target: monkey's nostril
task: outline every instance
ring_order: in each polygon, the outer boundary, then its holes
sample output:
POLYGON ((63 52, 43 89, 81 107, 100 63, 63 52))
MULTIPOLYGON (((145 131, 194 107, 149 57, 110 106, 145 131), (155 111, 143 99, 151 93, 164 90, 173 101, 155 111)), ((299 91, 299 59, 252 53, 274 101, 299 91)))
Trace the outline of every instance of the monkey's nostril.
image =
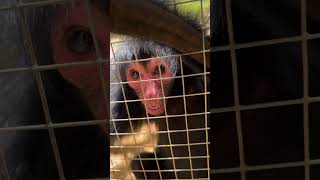
POLYGON ((146 99, 156 98, 160 96, 160 93, 155 89, 157 88, 151 87, 149 85, 149 89, 148 87, 148 85, 145 89, 144 87, 144 95, 146 99))

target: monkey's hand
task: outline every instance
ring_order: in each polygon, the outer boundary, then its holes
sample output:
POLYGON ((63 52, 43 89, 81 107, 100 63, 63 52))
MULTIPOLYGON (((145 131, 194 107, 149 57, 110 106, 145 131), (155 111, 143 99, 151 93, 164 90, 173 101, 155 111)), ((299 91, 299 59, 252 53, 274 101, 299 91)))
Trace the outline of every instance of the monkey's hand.
POLYGON ((112 179, 136 179, 130 167, 131 162, 133 158, 144 152, 151 153, 155 152, 156 148, 155 146, 158 144, 158 133, 157 133, 159 129, 155 122, 151 123, 145 123, 131 135, 125 136, 120 138, 113 143, 114 148, 111 149, 110 158, 110 166, 111 170, 110 177, 112 179))

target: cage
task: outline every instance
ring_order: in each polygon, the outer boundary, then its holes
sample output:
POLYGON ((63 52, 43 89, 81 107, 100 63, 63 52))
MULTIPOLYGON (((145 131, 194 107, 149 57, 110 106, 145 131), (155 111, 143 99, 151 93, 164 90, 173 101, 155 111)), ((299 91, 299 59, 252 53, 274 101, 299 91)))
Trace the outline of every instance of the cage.
POLYGON ((319 179, 319 149, 317 140, 319 136, 319 115, 316 111, 318 104, 319 87, 318 85, 319 61, 315 60, 319 55, 319 51, 317 22, 318 12, 314 10, 319 8, 318 2, 301 0, 293 1, 262 1, 212 0, 212 44, 211 48, 213 92, 211 103, 211 125, 213 133, 212 138, 214 146, 210 149, 213 156, 211 163, 211 179, 245 180, 284 179, 319 179))
POLYGON ((108 138, 106 125, 110 119, 106 115, 109 110, 107 101, 109 95, 105 89, 110 80, 105 77, 110 71, 106 68, 109 63, 109 55, 105 47, 109 42, 109 29, 103 29, 109 12, 107 1, 30 0, 1 0, 0 5, 0 29, 1 33, 0 52, 0 94, 1 98, 0 109, 1 179, 7 180, 24 179, 87 179, 107 178, 108 164, 108 138), (86 89, 95 93, 91 95, 84 93, 86 89), (88 73, 95 69, 94 73, 88 73), (85 85, 80 87, 78 83, 85 85), (81 77, 81 81, 76 80, 81 77), (95 97, 98 102, 94 102, 95 97), (94 84, 98 86, 90 86, 94 84))
MULTIPOLYGON (((206 63, 209 63, 209 49, 203 44, 200 49, 184 52, 178 52, 175 48, 159 42, 155 39, 150 39, 142 35, 136 36, 129 36, 121 34, 112 34, 110 48, 111 63, 110 92, 111 119, 110 148, 110 179, 209 179, 209 125, 208 121, 209 115, 209 77, 210 73, 206 63), (149 84, 155 84, 159 95, 150 95, 149 84), (199 57, 197 62, 189 56, 194 54, 199 57), (155 110, 149 107, 148 103, 155 105, 155 110)), ((201 44, 206 40, 205 35, 209 36, 210 1, 195 0, 191 1, 180 0, 166 0, 164 1, 151 1, 161 8, 179 15, 180 17, 194 21, 200 25, 198 30, 201 34, 201 44)), ((163 36, 159 27, 159 32, 159 36, 163 36)))
MULTIPOLYGON (((109 162, 112 168, 112 159, 109 161, 108 143, 109 105, 109 85, 117 82, 109 82, 109 67, 118 63, 110 64, 108 48, 109 44, 109 11, 109 1, 73 0, 2 0, 0 4, 0 29, 2 33, 0 37, 0 99, 0 175, 3 180, 27 179, 108 179, 109 162)), ((182 138, 185 142, 178 144, 174 142, 158 145, 150 141, 151 144, 143 144, 147 150, 162 147, 174 153, 176 147, 184 147, 189 156, 154 158, 148 160, 163 161, 186 161, 188 169, 170 168, 176 179, 188 172, 191 177, 197 178, 196 173, 201 171, 204 175, 202 179, 208 179, 209 174, 208 105, 208 79, 209 73, 206 65, 209 61, 208 50, 204 47, 197 52, 190 52, 170 54, 175 60, 179 68, 190 62, 189 67, 201 71, 193 74, 176 76, 180 78, 182 90, 184 85, 188 80, 198 76, 204 79, 201 83, 204 88, 203 92, 197 94, 189 92, 183 94, 178 97, 165 97, 161 99, 180 98, 182 110, 190 108, 186 102, 193 97, 200 97, 203 103, 195 104, 204 108, 199 113, 167 114, 161 118, 170 123, 169 118, 179 119, 185 129, 171 129, 164 131, 158 131, 158 126, 151 122, 149 126, 142 126, 142 135, 149 134, 150 129, 156 131, 150 135, 159 139, 158 134, 172 134, 178 137, 177 133, 185 133, 182 138), (202 116, 198 126, 188 128, 188 121, 197 116, 202 116), (202 131, 202 136, 198 142, 191 142, 186 136, 192 137, 194 132, 202 131), (187 58, 193 54, 198 54, 202 57, 199 66, 193 66, 194 60, 187 58), (194 151, 196 146, 200 147, 200 155, 189 153, 194 151), (196 168, 198 160, 204 165, 200 168, 196 168)), ((165 7, 177 12, 183 6, 182 10, 194 13, 193 7, 197 8, 196 14, 201 25, 202 39, 209 30, 209 1, 195 0, 191 1, 159 1, 165 7)), ((111 122, 115 123, 119 121, 130 122, 139 120, 132 118, 126 120, 113 118, 111 122)), ((142 157, 129 157, 130 161, 136 160, 140 162, 147 160, 142 157)), ((116 148, 121 149, 132 148, 130 143, 128 147, 111 145, 109 149, 116 148)), ((143 169, 137 172, 144 175, 152 170, 143 169)), ((118 137, 123 132, 117 132, 110 135, 118 137)), ((136 136, 134 132, 130 131, 126 134, 136 136)), ((120 153, 120 159, 128 154, 120 153)), ((158 117, 147 117, 152 121, 158 117)), ((157 174, 163 170, 156 169, 157 174)), ((130 99, 123 102, 128 104, 130 99)), ((118 103, 111 100, 111 104, 118 103)), ((111 172, 120 170, 115 168, 111 172)), ((181 73, 185 68, 180 68, 181 73)), ((124 82, 118 82, 121 86, 124 82)))

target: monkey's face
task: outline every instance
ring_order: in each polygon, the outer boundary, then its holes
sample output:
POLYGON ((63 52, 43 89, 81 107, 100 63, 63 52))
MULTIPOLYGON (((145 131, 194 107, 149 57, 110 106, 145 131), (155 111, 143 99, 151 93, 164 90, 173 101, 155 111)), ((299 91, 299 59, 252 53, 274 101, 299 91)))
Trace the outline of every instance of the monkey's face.
MULTIPOLYGON (((51 38, 53 53, 53 63, 59 64, 68 63, 75 63, 85 61, 94 61, 98 58, 94 38, 95 37, 99 50, 102 59, 109 59, 109 19, 107 7, 102 6, 101 1, 97 0, 90 1, 90 10, 91 17, 89 17, 86 2, 87 1, 77 0, 71 3, 67 3, 65 8, 60 8, 62 9, 59 14, 57 14, 54 20, 54 28, 51 34, 51 38), (94 30, 94 35, 91 29, 91 23, 94 30)), ((103 119, 107 117, 106 106, 106 100, 103 94, 102 81, 99 75, 99 65, 94 63, 90 64, 82 65, 71 67, 59 68, 58 71, 65 80, 69 82, 75 87, 79 89, 82 94, 84 99, 88 104, 95 117, 99 119, 103 119)), ((109 80, 109 62, 102 65, 104 71, 103 73, 105 81, 109 80)))
POLYGON ((165 107, 164 105, 165 101, 163 98, 167 95, 170 90, 173 80, 167 77, 172 77, 172 72, 170 66, 164 61, 160 59, 152 59, 145 62, 139 62, 131 63, 126 69, 126 78, 130 87, 136 92, 137 96, 141 99, 148 114, 153 116, 158 115, 164 113, 165 107), (160 80, 160 77, 165 79, 160 80))

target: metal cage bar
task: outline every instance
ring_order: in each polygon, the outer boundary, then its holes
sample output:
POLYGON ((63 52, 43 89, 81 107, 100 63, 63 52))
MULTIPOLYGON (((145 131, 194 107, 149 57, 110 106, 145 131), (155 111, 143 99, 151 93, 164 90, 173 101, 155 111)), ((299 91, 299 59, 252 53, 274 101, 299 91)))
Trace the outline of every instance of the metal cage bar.
POLYGON ((214 175, 217 174, 240 173, 241 177, 241 180, 246 180, 246 172, 251 171, 257 171, 282 168, 299 167, 304 167, 304 180, 310 180, 310 165, 320 165, 320 159, 310 159, 309 128, 309 103, 320 102, 320 96, 312 97, 309 96, 309 78, 308 71, 309 73, 308 62, 308 40, 319 39, 320 37, 320 33, 310 34, 307 31, 307 15, 306 0, 300 0, 301 20, 301 35, 282 38, 277 38, 266 40, 244 43, 235 43, 233 33, 232 13, 231 6, 231 0, 225 0, 229 40, 229 45, 211 47, 210 52, 230 51, 231 55, 232 71, 233 82, 234 106, 211 108, 210 111, 213 115, 221 113, 232 112, 236 112, 236 121, 240 162, 239 167, 212 169, 210 173, 214 175), (258 103, 247 105, 242 105, 239 103, 238 80, 236 54, 235 50, 268 45, 275 45, 289 42, 301 42, 302 56, 303 80, 303 97, 301 98, 286 100, 258 103), (246 165, 244 159, 244 147, 242 133, 240 112, 246 110, 252 110, 265 108, 278 107, 290 105, 296 105, 298 104, 303 105, 303 130, 304 140, 303 138, 304 146, 304 160, 302 161, 279 163, 275 163, 250 166, 246 165))
MULTIPOLYGON (((85 126, 89 126, 101 124, 107 124, 108 119, 98 120, 78 121, 62 123, 56 123, 52 122, 50 113, 50 109, 47 100, 46 95, 41 76, 41 71, 51 70, 56 69, 63 67, 72 67, 90 65, 95 64, 99 64, 99 77, 103 86, 104 94, 105 99, 107 99, 106 88, 106 84, 103 75, 104 71, 102 65, 105 63, 109 63, 109 60, 102 58, 99 49, 98 42, 95 36, 95 30, 92 21, 90 4, 88 0, 83 0, 87 2, 86 4, 86 9, 89 22, 95 49, 96 49, 96 54, 98 58, 94 61, 86 61, 69 63, 59 64, 42 65, 38 65, 37 58, 34 53, 33 45, 31 41, 31 38, 24 15, 23 9, 26 8, 34 8, 34 7, 51 5, 53 6, 59 4, 59 5, 70 2, 71 4, 74 0, 49 0, 27 3, 21 1, 23 0, 16 0, 15 4, 11 6, 0 6, 0 12, 5 11, 13 11, 17 15, 17 19, 22 28, 22 34, 24 42, 24 46, 27 50, 27 51, 31 56, 31 66, 29 67, 5 68, 0 70, 0 73, 23 72, 31 72, 36 83, 41 99, 42 107, 44 111, 46 120, 45 124, 29 125, 24 126, 0 127, 0 133, 3 134, 10 132, 17 132, 35 130, 40 130, 47 129, 49 134, 49 138, 51 142, 53 153, 54 151, 54 157, 58 171, 59 175, 59 179, 65 179, 64 173, 57 144, 54 130, 57 128, 63 128, 85 126)), ((6 180, 10 180, 9 174, 5 166, 6 165, 3 154, 1 152, 1 173, 2 177, 6 180)), ((108 110, 107 105, 106 108, 108 110)))
MULTIPOLYGON (((128 109, 126 110, 129 117, 128 119, 118 119, 112 118, 110 122, 129 122, 130 132, 120 132, 110 133, 111 138, 113 136, 117 138, 120 136, 132 136, 146 134, 150 132, 134 132, 131 125, 132 121, 137 121, 146 120, 148 125, 150 126, 150 120, 157 119, 165 119, 166 126, 169 127, 168 119, 174 117, 184 118, 186 126, 186 129, 182 130, 173 130, 169 129, 155 132, 157 134, 163 134, 168 135, 169 144, 154 144, 153 148, 170 148, 172 157, 157 157, 155 153, 155 158, 143 158, 143 160, 155 160, 157 163, 158 169, 152 170, 132 170, 132 172, 138 172, 142 173, 149 172, 166 172, 170 171, 174 173, 176 178, 178 178, 177 172, 191 171, 191 175, 193 178, 193 173, 197 171, 208 171, 208 178, 210 174, 209 165, 209 143, 208 132, 210 128, 208 126, 208 116, 210 113, 208 108, 207 110, 207 96, 211 93, 207 91, 207 82, 204 80, 205 91, 201 93, 197 93, 185 94, 183 91, 182 95, 170 96, 166 96, 158 98, 148 98, 148 100, 164 100, 174 98, 182 98, 184 103, 185 113, 168 115, 166 106, 164 109, 165 111, 164 115, 150 117, 147 112, 145 117, 140 118, 132 117, 131 118, 128 109), (193 96, 202 96, 205 98, 205 102, 204 106, 205 108, 204 112, 198 113, 188 113, 186 110, 186 103, 185 98, 193 96), (188 117, 203 115, 204 117, 205 127, 190 129, 188 126, 188 117), (170 134, 181 132, 186 133, 187 143, 179 144, 172 143, 170 140, 170 134), (189 141, 189 132, 204 131, 206 134, 203 142, 197 143, 193 143, 189 141), (191 155, 190 147, 195 146, 205 145, 206 156, 199 156, 191 155), (184 157, 174 157, 172 147, 186 147, 189 155, 184 157), (160 170, 158 163, 159 160, 173 160, 173 170, 160 170), (190 168, 186 169, 179 169, 175 167, 175 160, 181 159, 189 160, 190 168), (192 159, 207 159, 207 168, 196 168, 192 166, 192 159)), ((205 38, 203 40, 203 50, 196 52, 190 52, 159 57, 156 58, 162 58, 173 57, 178 58, 179 65, 181 69, 181 75, 173 77, 162 77, 160 73, 160 78, 154 79, 143 80, 139 72, 139 80, 133 81, 132 82, 140 83, 141 87, 143 82, 149 81, 160 80, 162 92, 164 95, 163 80, 172 79, 181 79, 183 88, 184 90, 184 82, 186 77, 203 76, 205 80, 210 73, 206 71, 206 55, 210 50, 205 48, 205 38), (183 61, 182 56, 187 56, 193 54, 199 54, 203 54, 204 71, 199 73, 183 74, 183 69, 182 65, 183 61)), ((125 41, 121 40, 111 41, 111 47, 113 54, 115 60, 110 62, 110 65, 115 67, 117 76, 115 81, 110 81, 110 86, 119 86, 125 99, 123 100, 110 101, 110 104, 117 104, 124 103, 127 109, 128 107, 127 103, 134 102, 139 102, 146 101, 146 99, 130 100, 125 97, 123 86, 129 83, 125 81, 122 81, 119 75, 119 65, 136 62, 148 61, 153 58, 138 59, 136 54, 134 54, 135 59, 133 60, 117 61, 117 58, 114 52, 114 46, 120 43, 123 43, 131 39, 126 39, 125 41)), ((202 25, 203 19, 203 11, 202 0, 195 0, 179 2, 173 0, 173 3, 169 2, 164 4, 164 6, 175 6, 181 4, 187 4, 192 2, 196 2, 200 3, 201 9, 201 29, 204 38, 204 31, 209 28, 202 25)), ((116 156, 113 160, 131 160, 142 161, 141 157, 138 156, 134 158, 122 157, 117 158, 116 156)), ((126 146, 120 145, 111 145, 109 149, 127 148, 126 146)), ((142 148, 146 146, 135 144, 130 146, 130 148, 142 148)), ((125 171, 117 169, 111 169, 110 172, 114 171, 118 172, 125 171)))
MULTIPOLYGON (((22 29, 25 39, 25 45, 28 53, 32 54, 32 66, 28 67, 17 67, 0 69, 0 73, 7 73, 30 72, 33 74, 41 97, 43 109, 44 109, 46 119, 46 123, 42 124, 21 126, 3 127, 0 128, 0 133, 3 134, 10 132, 15 132, 41 130, 48 130, 51 143, 60 177, 60 179, 64 179, 64 174, 59 153, 59 150, 57 146, 54 129, 61 128, 85 126, 89 126, 107 123, 108 119, 97 120, 79 121, 60 123, 52 122, 50 114, 50 109, 46 97, 45 91, 40 73, 43 71, 52 70, 64 67, 77 67, 96 64, 99 64, 99 77, 103 86, 105 100, 107 99, 106 88, 107 87, 103 76, 104 70, 102 65, 106 63, 110 63, 108 59, 103 59, 101 55, 95 34, 95 30, 92 23, 91 10, 89 3, 86 4, 90 27, 90 31, 93 35, 93 39, 96 52, 98 58, 94 61, 86 61, 69 63, 59 64, 41 65, 37 64, 37 58, 34 53, 30 35, 27 29, 27 22, 25 22, 23 15, 23 8, 32 8, 40 6, 54 5, 63 3, 72 2, 72 0, 50 0, 26 3, 19 0, 15 5, 9 6, 1 6, 0 11, 14 10, 18 17, 22 23, 22 29)), ((207 156, 191 156, 189 153, 189 157, 170 157, 173 159, 181 159, 185 158, 189 159, 191 165, 191 159, 202 158, 206 158, 208 162, 209 162, 209 158, 208 143, 209 145, 208 132, 209 128, 206 121, 206 128, 190 129, 185 130, 187 133, 195 131, 206 131, 206 142, 200 143, 174 144, 168 145, 173 147, 178 146, 189 146, 206 145, 207 151, 207 156)), ((202 113, 186 114, 176 115, 176 117, 185 117, 186 119, 190 116, 205 115, 207 122, 207 116, 211 112, 204 112, 202 113)), ((4 161, 1 161, 3 165, 1 169, 1 173, 5 179, 10 179, 7 170, 6 170, 4 161)), ((209 50, 204 48, 202 51, 196 52, 190 52, 177 55, 181 56, 199 53, 203 53, 204 57, 209 50)), ((180 96, 184 98, 199 95, 205 95, 205 97, 211 93, 206 91, 204 93, 191 95, 191 94, 180 96)), ((192 2, 203 2, 200 0, 189 0, 191 1, 179 2, 181 3, 168 4, 168 6, 173 5, 185 4, 192 2)), ((196 171, 205 170, 209 172, 209 163, 207 169, 196 169, 191 167, 191 172, 196 171)), ((210 72, 203 72, 205 73, 194 74, 194 76, 206 76, 210 74, 210 72)), ((176 130, 170 130, 166 132, 158 132, 161 133, 166 133, 183 132, 176 130)), ((208 27, 201 27, 202 30, 208 29, 208 27)), ((187 75, 178 78, 191 77, 187 75)), ((5 160, 2 154, 1 155, 1 160, 5 160)), ((165 118, 175 117, 169 115, 165 118)), ((159 145, 158 147, 165 147, 165 145, 159 145)), ((204 58, 204 68, 206 61, 204 58)), ((182 170, 176 169, 174 171, 180 171, 182 170)), ((178 98, 176 97, 167 97, 170 98, 178 98)), ((207 101, 205 105, 207 107, 207 101)))

